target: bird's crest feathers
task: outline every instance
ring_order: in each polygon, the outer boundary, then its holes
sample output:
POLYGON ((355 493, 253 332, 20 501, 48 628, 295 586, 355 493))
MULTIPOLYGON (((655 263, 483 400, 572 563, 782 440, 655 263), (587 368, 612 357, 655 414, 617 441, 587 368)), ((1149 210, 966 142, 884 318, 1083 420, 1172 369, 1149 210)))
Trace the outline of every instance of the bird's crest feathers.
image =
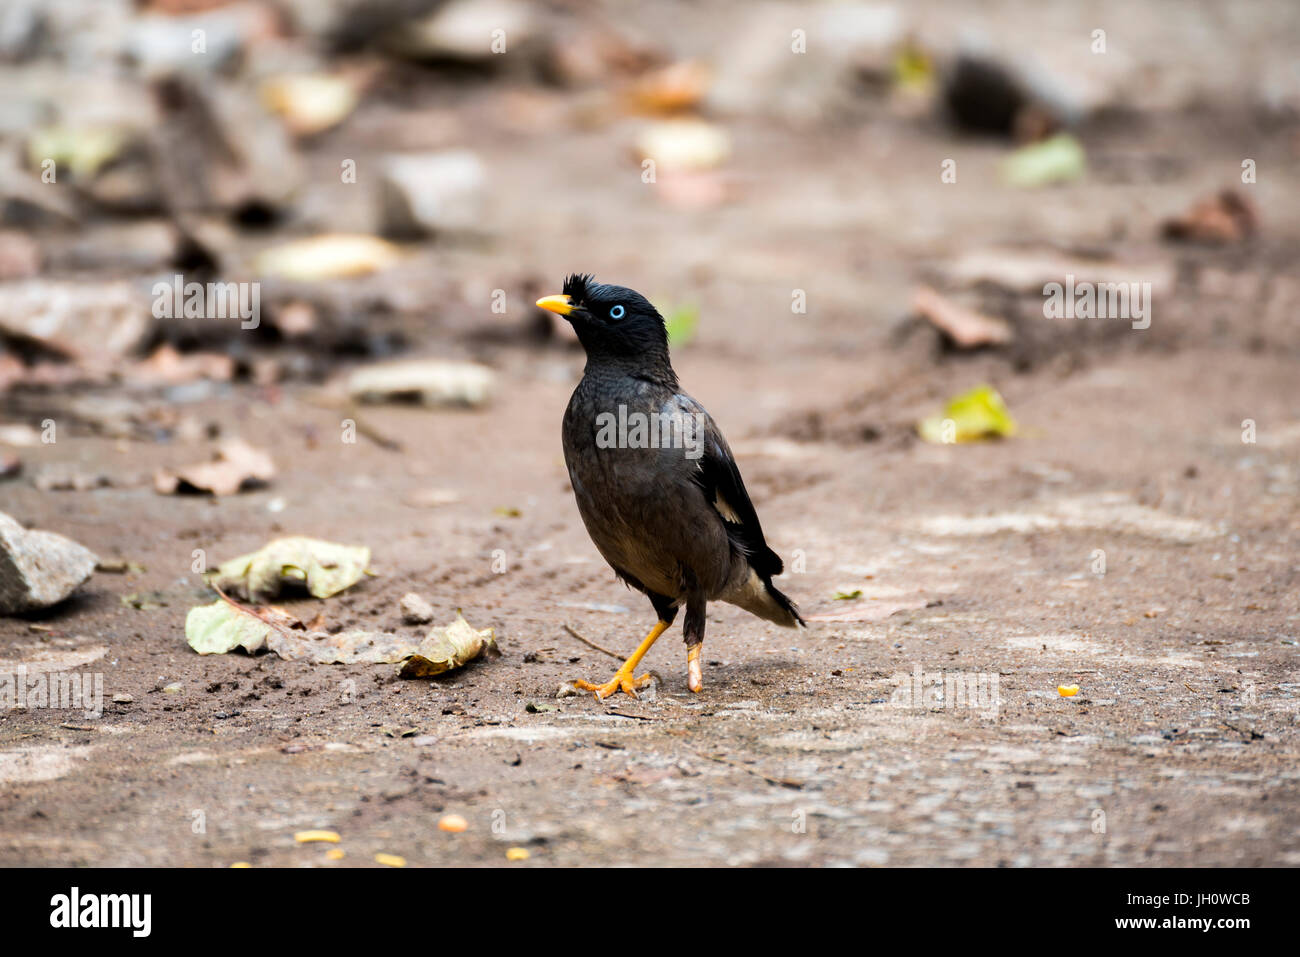
POLYGON ((592 274, 575 273, 568 275, 563 284, 562 293, 570 297, 571 301, 577 304, 585 303, 587 299, 587 287, 593 280, 592 274))

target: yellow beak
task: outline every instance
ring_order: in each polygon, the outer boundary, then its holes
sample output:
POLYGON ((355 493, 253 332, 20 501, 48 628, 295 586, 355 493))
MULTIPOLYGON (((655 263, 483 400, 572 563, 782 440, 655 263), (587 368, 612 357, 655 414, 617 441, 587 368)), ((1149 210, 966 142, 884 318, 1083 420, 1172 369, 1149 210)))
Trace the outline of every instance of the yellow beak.
POLYGON ((555 295, 542 298, 536 301, 536 305, 542 309, 556 313, 563 316, 567 316, 572 312, 574 308, 568 295, 555 295))

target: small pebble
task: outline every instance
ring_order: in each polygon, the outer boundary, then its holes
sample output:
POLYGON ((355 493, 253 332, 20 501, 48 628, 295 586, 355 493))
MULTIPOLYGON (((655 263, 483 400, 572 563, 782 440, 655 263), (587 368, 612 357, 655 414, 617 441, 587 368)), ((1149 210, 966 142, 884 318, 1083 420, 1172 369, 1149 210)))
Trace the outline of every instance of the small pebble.
POLYGON ((468 823, 465 818, 459 815, 451 814, 443 817, 439 822, 439 829, 446 832, 457 833, 464 832, 468 827, 468 823))
POLYGON ((404 595, 400 600, 399 607, 403 623, 410 625, 425 624, 432 622, 435 616, 434 610, 430 603, 413 591, 404 595))

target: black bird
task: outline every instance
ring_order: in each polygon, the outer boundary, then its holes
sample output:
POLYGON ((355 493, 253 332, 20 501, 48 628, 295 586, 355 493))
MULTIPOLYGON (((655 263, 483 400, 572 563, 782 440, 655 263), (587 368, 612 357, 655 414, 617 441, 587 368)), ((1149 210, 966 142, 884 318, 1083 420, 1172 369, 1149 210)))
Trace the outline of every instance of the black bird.
POLYGON ((794 604, 770 580, 784 570, 782 560, 768 545, 732 453, 718 426, 700 404, 681 390, 671 363, 664 319, 651 303, 631 289, 594 282, 590 275, 575 274, 564 280, 563 294, 539 299, 537 306, 564 316, 573 326, 587 356, 584 375, 570 399, 563 421, 563 449, 580 515, 597 549, 624 583, 648 595, 659 621, 610 681, 600 686, 581 680, 574 684, 603 698, 620 690, 630 695, 650 681, 649 675, 634 676, 638 663, 685 605, 684 636, 687 647, 688 685, 695 693, 702 689, 700 661, 708 601, 724 600, 768 621, 792 628, 804 624, 794 604))

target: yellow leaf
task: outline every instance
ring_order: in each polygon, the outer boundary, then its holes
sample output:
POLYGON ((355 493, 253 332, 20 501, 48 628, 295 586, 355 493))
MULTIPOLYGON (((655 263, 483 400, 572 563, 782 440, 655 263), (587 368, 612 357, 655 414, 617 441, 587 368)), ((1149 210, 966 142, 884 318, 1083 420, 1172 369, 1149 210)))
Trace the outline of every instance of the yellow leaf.
POLYGON ((917 432, 925 441, 937 444, 961 443, 1016 435, 1018 428, 999 393, 992 386, 983 385, 950 399, 942 413, 931 416, 918 423, 917 432))
POLYGON ((294 833, 294 840, 299 843, 325 842, 338 844, 341 839, 339 835, 335 832, 326 830, 308 830, 294 833))

